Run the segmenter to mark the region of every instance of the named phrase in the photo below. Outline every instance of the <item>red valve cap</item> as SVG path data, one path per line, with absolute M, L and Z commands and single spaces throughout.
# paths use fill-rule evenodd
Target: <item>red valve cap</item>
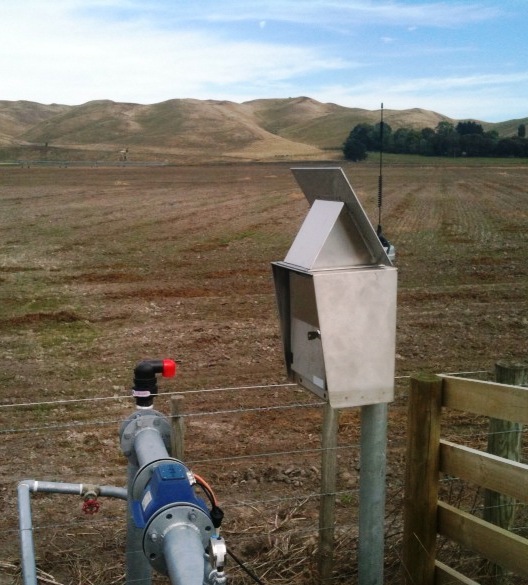
M 90 515 L 96 514 L 99 510 L 101 505 L 100 504 L 96 499 L 92 498 L 85 500 L 82 506 L 82 510 L 85 514 Z
M 174 377 L 176 373 L 177 365 L 175 361 L 170 359 L 164 359 L 163 362 L 162 376 L 165 377 Z

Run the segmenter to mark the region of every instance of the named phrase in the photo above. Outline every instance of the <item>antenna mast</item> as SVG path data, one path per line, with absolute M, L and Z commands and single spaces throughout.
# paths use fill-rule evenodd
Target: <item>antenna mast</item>
M 381 103 L 381 112 L 380 135 L 380 149 L 379 168 L 378 191 L 378 234 L 380 234 L 382 230 L 381 225 L 382 201 L 383 191 L 383 178 L 382 174 L 383 164 L 383 135 L 384 131 L 383 112 L 383 103 Z

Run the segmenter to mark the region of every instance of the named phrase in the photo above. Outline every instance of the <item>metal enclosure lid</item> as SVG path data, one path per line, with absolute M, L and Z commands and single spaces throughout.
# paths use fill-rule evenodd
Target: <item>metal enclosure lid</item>
M 307 217 L 303 226 L 298 234 L 299 242 L 294 241 L 291 249 L 292 257 L 284 259 L 286 262 L 305 267 L 307 260 L 306 255 L 301 257 L 304 264 L 296 264 L 299 259 L 296 253 L 304 247 L 310 244 L 310 252 L 314 254 L 314 248 L 318 245 L 322 246 L 322 234 L 317 232 L 320 228 L 321 214 L 328 215 L 334 215 L 334 236 L 339 236 L 338 232 L 346 232 L 346 237 L 341 239 L 340 243 L 342 266 L 353 266 L 378 265 L 393 266 L 345 174 L 341 167 L 298 167 L 291 170 L 312 208 L 316 201 L 325 202 L 341 202 L 341 209 L 334 205 L 331 210 L 318 204 L 318 212 L 315 219 L 311 221 Z M 343 258 L 343 244 L 347 247 L 348 259 Z M 330 241 L 325 241 L 327 246 L 332 245 Z M 339 210 L 339 217 L 335 217 Z M 338 263 L 332 266 L 337 267 Z
M 298 233 L 295 238 L 285 259 L 285 263 L 310 271 L 372 265 L 375 260 L 365 245 L 362 237 L 355 228 L 343 202 L 333 201 L 315 200 Z

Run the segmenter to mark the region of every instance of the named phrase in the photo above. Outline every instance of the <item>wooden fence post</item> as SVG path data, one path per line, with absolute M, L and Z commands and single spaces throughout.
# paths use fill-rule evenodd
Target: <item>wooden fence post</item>
M 183 461 L 184 455 L 184 441 L 185 427 L 183 413 L 184 396 L 181 394 L 176 394 L 171 397 L 171 451 L 172 457 Z
M 521 455 L 522 424 L 516 422 L 490 418 L 489 424 L 488 447 L 488 453 L 519 462 Z M 487 489 L 484 494 L 484 520 L 507 530 L 511 528 L 514 520 L 516 503 L 513 498 Z M 499 361 L 495 366 L 495 378 L 498 383 L 514 385 L 522 385 L 528 383 L 528 363 Z M 486 572 L 493 577 L 496 584 L 501 583 L 504 579 L 504 570 L 499 566 L 492 563 L 487 563 Z
M 333 558 L 336 487 L 337 463 L 337 444 L 339 411 L 327 404 L 324 406 L 322 438 L 321 485 L 321 492 L 319 522 L 319 554 L 318 565 L 320 582 L 323 583 L 331 579 L 333 567 Z
M 441 414 L 442 380 L 437 376 L 425 374 L 411 376 L 409 395 L 404 507 L 404 528 L 402 557 L 404 577 L 406 585 L 433 585 L 434 581 L 437 525 L 436 521 L 438 494 L 440 423 Z

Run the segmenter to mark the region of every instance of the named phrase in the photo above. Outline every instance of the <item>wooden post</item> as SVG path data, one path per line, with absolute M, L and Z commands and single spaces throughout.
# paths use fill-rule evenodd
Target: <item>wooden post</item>
M 319 517 L 319 553 L 318 564 L 320 583 L 329 582 L 332 576 L 335 514 L 335 498 L 337 467 L 337 444 L 339 411 L 333 408 L 327 403 L 324 407 L 322 434 L 321 488 L 320 510 Z
M 404 528 L 402 557 L 404 577 L 406 585 L 432 585 L 434 581 L 437 525 L 436 521 L 438 493 L 440 424 L 441 412 L 442 379 L 434 375 L 423 374 L 411 377 L 409 394 L 404 507 Z
M 521 455 L 522 424 L 516 422 L 490 418 L 489 424 L 488 447 L 488 453 L 519 462 Z M 507 530 L 511 528 L 514 520 L 516 501 L 510 497 L 487 489 L 484 494 L 484 520 Z M 495 367 L 495 377 L 497 382 L 512 385 L 522 385 L 528 383 L 528 363 L 517 362 L 513 363 L 498 361 Z M 494 583 L 498 584 L 504 581 L 504 570 L 499 566 L 492 563 L 487 563 L 486 572 L 494 578 Z
M 185 427 L 183 413 L 184 396 L 181 394 L 176 394 L 171 397 L 171 456 L 182 461 L 183 461 L 184 455 L 184 441 Z

